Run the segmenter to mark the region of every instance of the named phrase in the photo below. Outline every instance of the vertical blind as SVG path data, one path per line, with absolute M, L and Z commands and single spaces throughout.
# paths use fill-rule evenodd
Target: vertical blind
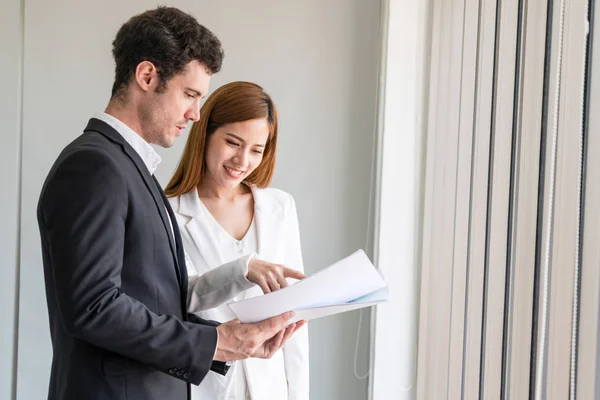
M 417 399 L 533 399 L 600 398 L 598 348 L 600 300 L 600 136 L 600 51 L 594 37 L 594 0 L 433 0 L 433 13 L 427 137 L 417 377 Z

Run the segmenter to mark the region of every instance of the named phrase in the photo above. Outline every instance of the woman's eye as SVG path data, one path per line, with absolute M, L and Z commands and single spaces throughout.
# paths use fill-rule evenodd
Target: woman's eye
M 238 145 L 239 144 L 235 142 L 230 140 L 226 140 L 227 143 L 232 146 L 237 147 Z
M 258 154 L 262 154 L 264 153 L 260 150 L 254 149 L 256 150 L 253 150 L 254 153 Z
M 186 96 L 191 99 L 193 99 L 196 97 L 192 94 L 188 93 L 186 93 Z

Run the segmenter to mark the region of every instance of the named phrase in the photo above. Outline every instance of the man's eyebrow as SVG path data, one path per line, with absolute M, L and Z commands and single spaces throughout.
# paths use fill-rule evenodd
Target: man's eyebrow
M 186 90 L 193 92 L 196 96 L 203 97 L 202 93 L 194 89 L 187 87 Z

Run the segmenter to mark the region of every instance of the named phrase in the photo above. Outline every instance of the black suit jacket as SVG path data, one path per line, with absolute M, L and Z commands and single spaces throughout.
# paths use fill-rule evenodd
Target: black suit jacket
M 179 231 L 171 208 L 157 182 L 133 148 L 109 125 L 97 119 L 91 119 L 83 134 L 64 149 L 51 169 L 42 189 L 38 206 L 38 220 L 41 237 L 46 291 L 53 351 L 53 357 L 48 398 L 82 400 L 142 400 L 186 399 L 189 395 L 188 383 L 199 384 L 211 367 L 221 373 L 225 372 L 223 364 L 212 361 L 217 341 L 216 323 L 209 321 L 189 321 L 186 310 L 187 276 Z M 166 213 L 171 215 L 173 232 Z

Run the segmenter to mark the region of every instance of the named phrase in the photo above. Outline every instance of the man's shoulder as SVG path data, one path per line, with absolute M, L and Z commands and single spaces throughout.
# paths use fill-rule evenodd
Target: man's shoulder
M 108 141 L 92 133 L 85 132 L 66 146 L 58 156 L 48 172 L 40 193 L 39 205 L 42 206 L 46 200 L 61 197 L 65 193 L 73 191 L 78 194 L 87 193 L 95 193 L 99 190 L 112 193 L 116 197 L 116 193 L 125 193 L 121 190 L 125 187 L 123 169 L 124 164 L 117 153 Z
M 59 165 L 69 159 L 76 159 L 85 160 L 86 157 L 99 158 L 107 157 L 105 158 L 115 159 L 122 151 L 109 140 L 98 132 L 92 131 L 85 131 L 66 146 L 62 151 L 57 158 L 55 165 Z
M 84 132 L 67 145 L 59 154 L 55 160 L 47 175 L 46 182 L 52 182 L 57 175 L 61 177 L 66 173 L 71 178 L 75 178 L 78 176 L 104 174 L 113 174 L 119 171 L 123 164 L 122 157 L 119 153 L 123 153 L 112 143 L 97 132 Z
M 65 147 L 65 150 L 78 151 L 113 151 L 119 149 L 108 138 L 98 131 L 86 130 Z

